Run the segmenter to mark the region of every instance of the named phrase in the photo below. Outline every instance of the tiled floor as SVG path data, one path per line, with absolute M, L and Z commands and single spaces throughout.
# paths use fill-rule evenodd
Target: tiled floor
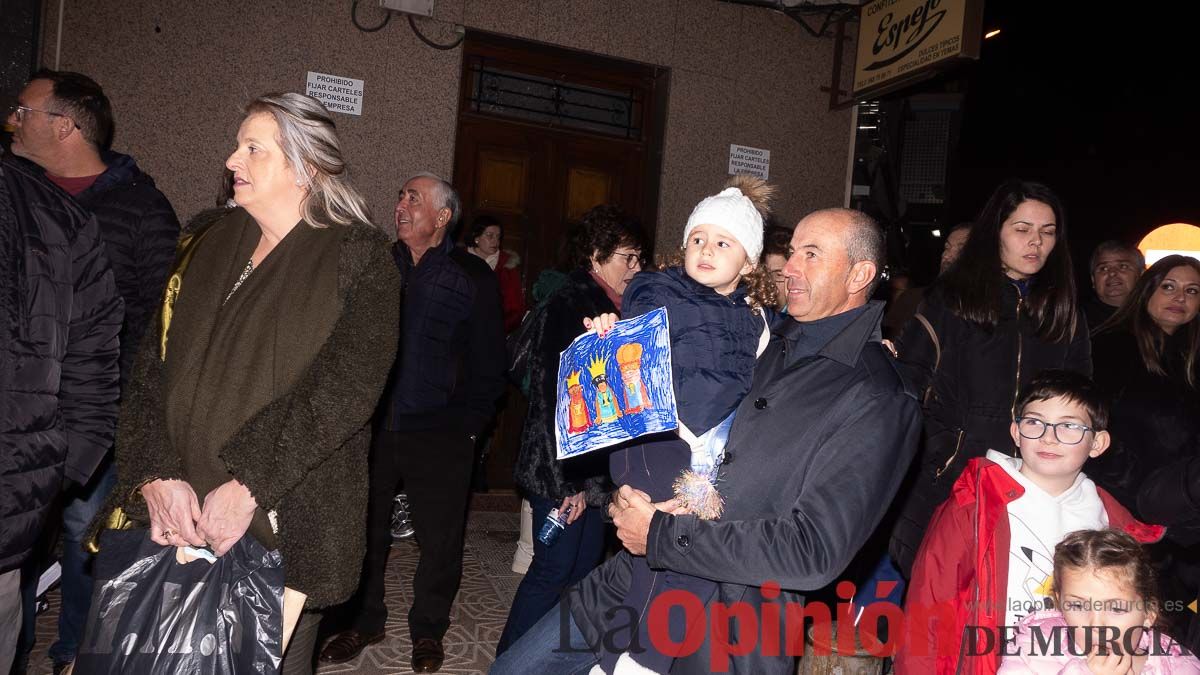
M 517 537 L 519 513 L 472 510 L 468 523 L 462 585 L 452 615 L 452 625 L 445 641 L 447 656 L 442 672 L 454 675 L 486 672 L 489 667 L 513 597 L 521 577 L 510 570 Z M 412 595 L 411 583 L 418 551 L 415 543 L 401 542 L 394 547 L 387 571 L 386 594 L 390 617 L 387 626 L 387 639 L 369 648 L 357 660 L 344 664 L 319 668 L 319 674 L 356 673 L 371 675 L 409 673 L 409 642 L 406 618 Z M 49 675 L 51 668 L 45 653 L 55 633 L 58 602 L 57 591 L 52 591 L 49 597 L 51 608 L 38 618 L 38 646 L 31 661 L 30 675 Z

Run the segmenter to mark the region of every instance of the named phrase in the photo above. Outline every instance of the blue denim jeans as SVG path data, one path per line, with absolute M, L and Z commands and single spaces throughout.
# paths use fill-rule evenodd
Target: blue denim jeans
M 74 661 L 90 607 L 93 581 L 91 573 L 92 555 L 83 550 L 83 542 L 89 526 L 96 516 L 116 481 L 115 464 L 111 459 L 101 465 L 88 483 L 83 486 L 73 486 L 64 496 L 62 516 L 61 605 L 58 626 L 58 640 L 49 648 L 49 656 L 57 663 Z M 38 576 L 30 573 L 22 582 L 23 625 L 22 630 L 22 649 L 30 650 L 34 647 L 36 619 L 35 605 Z
M 555 605 L 507 649 L 499 655 L 489 671 L 490 675 L 527 675 L 531 673 L 553 673 L 557 675 L 577 675 L 588 672 L 598 661 L 596 654 L 587 646 L 585 639 L 567 608 L 559 604 Z
M 518 589 L 497 648 L 497 655 L 502 653 L 545 615 L 559 601 L 561 594 L 568 588 L 582 579 L 601 562 L 604 544 L 604 528 L 603 515 L 599 509 L 589 506 L 574 523 L 566 527 L 552 546 L 546 546 L 535 538 L 533 559 Z M 538 531 L 551 510 L 558 507 L 562 502 L 531 495 L 529 499 L 532 508 L 534 532 Z

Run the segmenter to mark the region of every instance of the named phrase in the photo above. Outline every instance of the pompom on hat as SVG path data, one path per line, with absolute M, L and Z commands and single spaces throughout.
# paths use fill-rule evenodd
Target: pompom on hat
M 744 248 L 750 261 L 757 262 L 763 249 L 764 218 L 769 212 L 768 202 L 774 193 L 774 188 L 762 180 L 747 175 L 739 175 L 730 180 L 727 187 L 717 194 L 706 198 L 697 205 L 689 217 L 684 232 L 683 241 L 685 246 L 694 228 L 702 224 L 716 225 L 728 231 Z

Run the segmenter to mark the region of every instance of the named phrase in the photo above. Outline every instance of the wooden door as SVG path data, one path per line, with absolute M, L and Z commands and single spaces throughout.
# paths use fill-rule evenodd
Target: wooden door
M 480 102 L 480 58 L 515 80 L 529 73 L 530 82 L 545 87 L 552 69 L 554 81 L 587 82 L 614 91 L 624 87 L 663 88 L 664 73 L 625 63 L 615 64 L 593 56 L 572 54 L 542 45 L 522 44 L 510 39 L 468 33 L 456 146 L 454 182 L 463 200 L 464 232 L 476 216 L 487 214 L 501 221 L 504 233 L 503 247 L 520 255 L 527 305 L 532 306 L 529 291 L 543 270 L 563 266 L 567 229 L 595 205 L 615 204 L 642 222 L 651 251 L 655 224 L 660 147 L 654 134 L 661 124 L 645 111 L 665 111 L 665 100 L 648 102 L 646 91 L 639 89 L 628 98 L 637 102 L 639 112 L 624 117 L 636 129 L 616 127 L 622 135 L 566 127 L 558 121 L 507 115 L 502 105 Z M 493 436 L 487 470 L 488 485 L 495 490 L 513 487 L 512 475 L 526 404 L 518 390 L 511 386 Z M 604 123 L 593 125 L 604 132 Z
M 487 214 L 498 219 L 504 225 L 504 247 L 520 255 L 526 290 L 543 270 L 561 265 L 567 228 L 595 205 L 615 203 L 635 217 L 639 215 L 642 198 L 639 182 L 645 163 L 642 149 L 565 133 L 536 129 L 505 121 L 473 119 L 460 124 L 454 181 L 463 200 L 464 232 L 474 217 Z

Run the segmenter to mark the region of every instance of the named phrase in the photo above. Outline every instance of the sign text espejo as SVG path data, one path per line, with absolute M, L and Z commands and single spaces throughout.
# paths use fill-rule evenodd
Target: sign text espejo
M 861 10 L 853 91 L 856 97 L 869 93 L 877 93 L 894 88 L 899 84 L 918 78 L 961 58 L 978 58 L 982 27 L 982 0 L 874 0 L 863 5 Z

